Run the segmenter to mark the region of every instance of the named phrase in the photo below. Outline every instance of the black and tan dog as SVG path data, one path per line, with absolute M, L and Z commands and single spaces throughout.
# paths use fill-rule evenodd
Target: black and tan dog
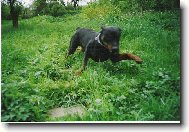
M 77 28 L 77 30 L 71 39 L 70 44 L 68 51 L 68 55 L 73 54 L 76 50 L 77 47 L 80 46 L 82 47 L 82 51 L 84 52 L 84 56 L 83 65 L 79 72 L 82 72 L 85 68 L 87 65 L 88 59 L 90 58 L 95 61 L 97 62 L 101 62 L 105 61 L 109 59 L 114 63 L 123 60 L 132 60 L 137 61 L 135 62 L 139 64 L 142 63 L 142 60 L 138 57 L 137 56 L 130 53 L 126 53 L 120 54 L 119 51 L 119 42 L 121 34 L 121 29 L 117 27 L 108 26 L 106 27 L 102 27 L 100 32 L 96 32 L 90 29 L 82 28 Z

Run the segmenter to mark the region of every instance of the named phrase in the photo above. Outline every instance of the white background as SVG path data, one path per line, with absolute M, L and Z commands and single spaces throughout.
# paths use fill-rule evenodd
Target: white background
M 55 132 L 70 131 L 80 131 L 84 132 L 95 131 L 107 131 L 105 130 L 112 131 L 127 131 L 142 132 L 140 131 L 149 132 L 189 132 L 189 113 L 188 115 L 189 109 L 189 104 L 188 106 L 189 98 L 189 81 L 186 80 L 189 78 L 189 72 L 187 68 L 189 67 L 189 45 L 188 47 L 189 41 L 189 0 L 180 0 L 181 2 L 181 7 L 182 11 L 181 15 L 182 17 L 181 22 L 182 28 L 181 33 L 182 37 L 181 38 L 182 42 L 181 47 L 182 67 L 181 72 L 182 70 L 182 78 L 181 76 L 182 82 L 182 123 L 178 125 L 176 123 L 175 125 L 171 124 L 117 124 L 119 125 L 113 124 L 20 124 L 10 125 L 3 123 L 0 124 L 0 132 L 30 132 L 36 131 L 44 132 L 42 131 L 48 132 L 57 131 Z

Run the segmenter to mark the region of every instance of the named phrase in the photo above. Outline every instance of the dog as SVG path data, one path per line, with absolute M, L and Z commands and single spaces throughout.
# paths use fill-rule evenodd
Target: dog
M 121 33 L 121 29 L 117 27 L 111 26 L 107 26 L 105 27 L 101 27 L 101 31 L 99 32 L 97 32 L 93 30 L 85 28 L 82 28 L 78 27 L 75 33 L 72 37 L 70 43 L 67 55 L 67 57 L 75 52 L 79 45 L 84 53 L 84 55 L 83 64 L 81 68 L 78 72 L 79 75 L 84 69 L 85 71 L 87 64 L 87 63 L 89 59 L 90 58 L 96 62 L 101 62 L 105 61 L 109 59 L 114 63 L 118 62 L 122 60 L 134 60 L 136 63 L 141 64 L 142 62 L 142 60 L 137 56 L 133 54 L 129 53 L 124 53 L 120 54 L 119 51 L 119 44 Z

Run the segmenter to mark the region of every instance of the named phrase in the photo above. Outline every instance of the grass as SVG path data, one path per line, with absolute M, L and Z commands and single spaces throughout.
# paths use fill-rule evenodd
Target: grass
M 60 18 L 56 18 L 49 16 L 40 16 L 29 19 L 21 20 L 18 29 L 13 29 L 10 21 L 2 21 L 2 86 L 1 90 L 2 94 L 2 121 L 72 121 L 76 120 L 83 121 L 121 121 L 125 120 L 130 121 L 160 121 L 180 120 L 180 20 L 179 22 L 180 12 L 176 11 L 168 12 L 145 12 L 142 16 L 137 14 L 133 15 L 121 14 L 120 17 L 106 17 L 103 19 L 84 19 L 81 14 Z M 71 37 L 77 27 L 86 27 L 99 31 L 102 25 L 111 25 L 118 26 L 122 29 L 122 33 L 120 45 L 121 52 L 133 53 L 139 56 L 143 59 L 144 63 L 139 65 L 132 61 L 123 61 L 114 65 L 109 61 L 101 63 L 96 63 L 90 59 L 87 70 L 80 76 L 76 76 L 74 72 L 81 67 L 83 55 L 84 54 L 78 51 L 67 59 L 65 58 Z M 56 107 L 69 107 L 77 104 L 81 104 L 85 106 L 87 110 L 86 116 L 80 117 L 76 116 L 53 119 L 48 117 L 47 112 L 50 109 Z

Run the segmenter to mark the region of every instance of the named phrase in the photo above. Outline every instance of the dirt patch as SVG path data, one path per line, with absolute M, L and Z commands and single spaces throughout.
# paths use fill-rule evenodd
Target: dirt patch
M 77 105 L 73 106 L 66 108 L 61 107 L 52 109 L 50 110 L 49 110 L 48 114 L 49 112 L 49 117 L 54 118 L 69 116 L 77 115 L 81 117 L 84 115 L 86 111 L 84 106 L 82 105 Z

